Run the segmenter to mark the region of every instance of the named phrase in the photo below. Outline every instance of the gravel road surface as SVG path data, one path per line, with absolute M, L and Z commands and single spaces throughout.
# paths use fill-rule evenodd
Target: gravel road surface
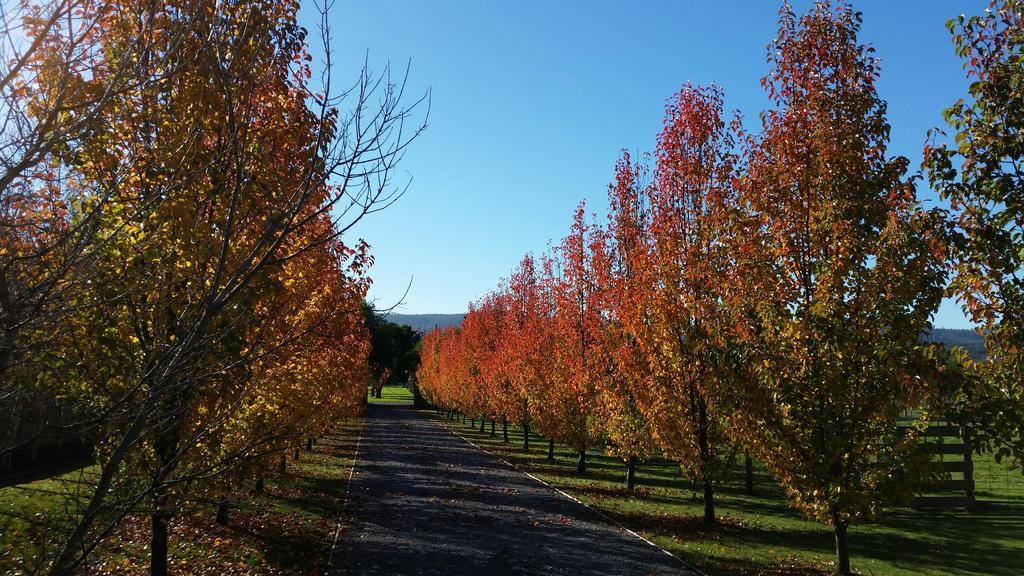
M 607 522 L 595 512 L 571 500 L 462 439 L 439 424 L 409 408 L 370 405 L 367 411 L 359 452 L 351 480 L 342 527 L 332 554 L 332 575 L 400 576 L 405 575 L 439 575 L 490 576 L 538 574 L 551 575 L 695 575 L 685 564 L 626 531 Z

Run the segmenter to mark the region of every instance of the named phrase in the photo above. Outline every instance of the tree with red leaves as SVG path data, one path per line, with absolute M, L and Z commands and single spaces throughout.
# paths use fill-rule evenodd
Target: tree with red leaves
M 837 575 L 850 575 L 847 526 L 873 514 L 913 477 L 916 435 L 899 433 L 896 418 L 917 409 L 920 427 L 940 400 L 916 368 L 922 351 L 919 339 L 941 299 L 945 279 L 944 248 L 941 214 L 921 209 L 912 180 L 906 179 L 907 158 L 886 156 L 889 128 L 875 85 L 880 70 L 870 48 L 857 42 L 862 16 L 846 3 L 819 2 L 799 18 L 787 4 L 781 11 L 778 37 L 768 54 L 772 69 L 763 83 L 776 107 L 762 115 L 763 132 L 748 151 L 748 173 L 739 196 L 744 213 L 742 233 L 734 234 L 730 247 L 738 272 L 722 277 L 738 288 L 726 295 L 744 339 L 744 368 L 751 374 L 732 394 L 741 401 L 731 420 L 731 430 L 783 486 L 801 512 L 834 528 Z

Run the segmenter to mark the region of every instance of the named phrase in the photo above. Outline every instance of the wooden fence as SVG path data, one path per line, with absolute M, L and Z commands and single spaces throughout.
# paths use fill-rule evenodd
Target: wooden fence
M 976 507 L 974 474 L 973 451 L 969 439 L 961 437 L 959 427 L 942 424 L 935 424 L 927 427 L 922 437 L 926 451 L 938 458 L 944 478 L 936 485 L 929 488 L 928 492 L 917 495 L 910 504 L 914 508 L 962 508 L 966 510 L 972 510 Z

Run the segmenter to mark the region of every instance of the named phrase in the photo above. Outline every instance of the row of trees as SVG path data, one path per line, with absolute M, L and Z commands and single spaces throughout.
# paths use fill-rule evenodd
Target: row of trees
M 704 489 L 705 521 L 715 521 L 714 485 L 739 450 L 760 460 L 805 514 L 834 528 L 838 575 L 850 574 L 847 526 L 910 494 L 912 487 L 936 473 L 917 437 L 932 418 L 953 418 L 1008 454 L 1020 455 L 1019 279 L 1021 251 L 1019 122 L 1021 118 L 1021 2 L 996 3 L 985 16 L 950 24 L 973 83 L 974 102 L 951 109 L 958 148 L 930 146 L 925 157 L 932 184 L 951 200 L 954 213 L 921 205 L 907 158 L 887 155 L 889 128 L 875 85 L 880 70 L 871 48 L 857 42 L 862 17 L 847 3 L 818 2 L 802 17 L 784 5 L 763 84 L 774 106 L 761 114 L 759 131 L 747 132 L 739 116 L 726 116 L 720 88 L 686 85 L 669 102 L 654 153 L 639 164 L 625 152 L 616 166 L 607 223 L 599 226 L 578 207 L 569 235 L 539 260 L 528 255 L 498 288 L 471 307 L 461 327 L 435 331 L 425 337 L 418 380 L 427 398 L 440 407 L 531 428 L 580 452 L 578 470 L 585 471 L 585 451 L 598 438 L 626 464 L 629 487 L 635 465 L 658 449 Z M 956 267 L 952 291 L 985 326 L 990 358 L 980 365 L 920 340 L 946 289 L 951 267 Z
M 96 446 L 97 467 L 86 469 L 67 495 L 66 516 L 49 536 L 39 564 L 25 568 L 65 575 L 78 569 L 128 514 L 149 514 L 152 524 L 152 575 L 167 573 L 168 520 L 198 502 L 224 499 L 283 464 L 283 452 L 324 433 L 333 417 L 359 413 L 365 396 L 370 345 L 362 310 L 371 259 L 366 244 L 341 239 L 358 220 L 394 201 L 404 188 L 392 186 L 392 170 L 422 126 L 405 127 L 411 107 L 403 103 L 402 84 L 365 70 L 342 92 L 332 87 L 327 13 L 319 21 L 324 61 L 316 83 L 307 30 L 297 23 L 297 0 L 160 0 L 144 3 L 115 0 L 54 0 L 22 3 L 3 9 L 0 74 L 0 403 L 5 413 L 0 455 L 55 434 L 79 436 Z

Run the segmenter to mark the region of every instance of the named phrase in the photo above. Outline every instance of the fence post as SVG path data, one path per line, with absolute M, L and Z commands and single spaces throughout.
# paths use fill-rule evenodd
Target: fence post
M 975 492 L 975 485 L 973 473 L 973 450 L 970 429 L 964 427 L 963 434 L 964 461 L 965 467 L 963 474 L 965 482 L 965 509 L 969 511 L 976 509 Z

